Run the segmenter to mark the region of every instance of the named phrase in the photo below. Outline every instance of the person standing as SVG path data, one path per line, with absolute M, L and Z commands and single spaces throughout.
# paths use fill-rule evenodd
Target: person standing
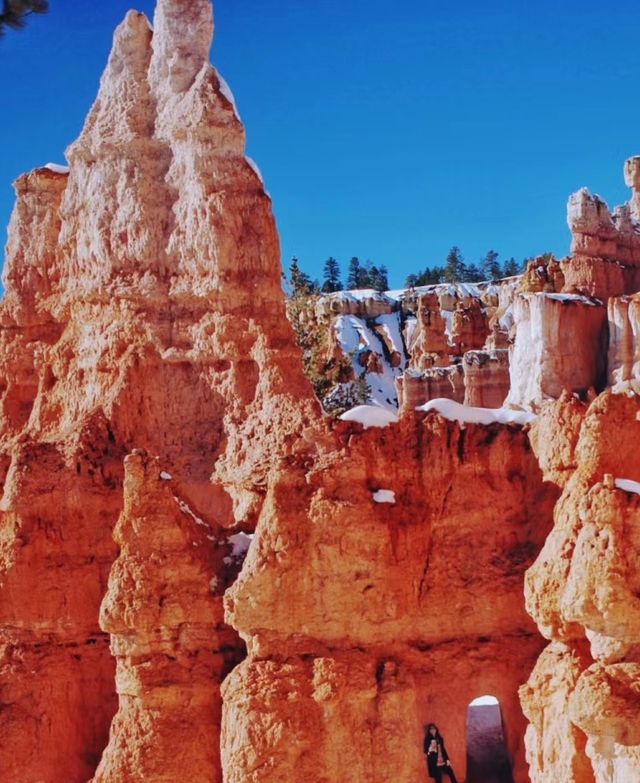
M 430 777 L 438 783 L 442 783 L 445 774 L 451 783 L 457 783 L 456 777 L 451 765 L 445 746 L 444 741 L 436 725 L 431 723 L 426 726 L 424 741 L 424 751 L 427 761 L 427 767 Z

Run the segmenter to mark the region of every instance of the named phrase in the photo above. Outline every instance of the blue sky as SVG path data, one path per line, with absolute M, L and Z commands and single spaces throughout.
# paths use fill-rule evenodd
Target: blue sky
M 468 262 L 476 261 L 490 248 L 520 258 L 548 250 L 564 255 L 570 241 L 564 215 L 568 194 L 585 184 L 612 205 L 628 198 L 621 174 L 624 158 L 640 152 L 640 103 L 634 93 L 640 78 L 637 32 L 640 27 L 640 7 L 636 2 L 480 0 L 451 3 L 416 0 L 217 0 L 213 61 L 230 84 L 248 133 L 248 153 L 258 162 L 274 201 L 285 267 L 294 253 L 309 273 L 319 277 L 324 259 L 335 255 L 344 270 L 351 255 L 388 265 L 391 285 L 401 285 L 408 273 L 442 262 L 450 246 L 457 244 Z M 22 172 L 48 161 L 62 162 L 64 148 L 76 137 L 97 90 L 114 28 L 130 6 L 151 14 L 153 0 L 94 2 L 51 0 L 49 15 L 31 18 L 24 32 L 9 31 L 0 43 L 2 78 L 2 144 L 0 148 L 0 223 L 6 227 L 13 201 L 11 181 Z

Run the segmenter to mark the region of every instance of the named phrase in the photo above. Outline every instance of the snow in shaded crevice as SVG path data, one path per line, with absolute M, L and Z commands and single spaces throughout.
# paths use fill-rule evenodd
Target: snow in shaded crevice
M 616 488 L 622 490 L 626 492 L 635 494 L 640 495 L 640 482 L 628 479 L 616 478 L 614 482 Z
M 394 491 L 387 489 L 380 489 L 372 493 L 372 498 L 374 502 L 378 503 L 395 504 L 396 500 Z
M 194 512 L 187 503 L 175 495 L 173 497 L 178 506 L 182 512 L 188 516 L 198 525 L 206 528 L 209 530 L 211 529 L 209 525 L 203 520 L 199 517 Z
M 391 367 L 385 355 L 382 338 L 368 325 L 366 320 L 354 315 L 341 315 L 337 317 L 334 325 L 336 338 L 343 353 L 351 359 L 354 378 L 360 377 L 366 370 L 358 359 L 363 352 L 369 351 L 379 355 L 382 372 L 366 371 L 366 380 L 370 388 L 370 401 L 375 404 L 396 411 L 398 406 L 396 386 L 396 379 L 402 374 L 406 361 L 398 314 L 393 313 L 382 315 L 370 320 L 371 325 L 379 326 L 387 337 L 392 351 L 397 351 L 401 357 L 401 364 L 397 367 Z
M 396 413 L 386 408 L 374 405 L 359 405 L 342 414 L 339 418 L 344 421 L 352 421 L 362 424 L 365 430 L 371 427 L 382 428 L 398 421 L 398 417 Z
M 439 398 L 431 400 L 425 404 L 416 408 L 416 410 L 426 412 L 433 410 L 446 419 L 464 424 L 474 424 L 489 425 L 494 423 L 523 425 L 531 423 L 537 418 L 536 414 L 524 411 L 519 411 L 507 408 L 490 409 L 463 405 L 451 399 Z
M 243 532 L 238 532 L 229 536 L 227 540 L 231 544 L 232 548 L 231 554 L 223 559 L 224 564 L 228 564 L 245 558 L 248 552 L 254 537 L 253 533 L 248 534 Z

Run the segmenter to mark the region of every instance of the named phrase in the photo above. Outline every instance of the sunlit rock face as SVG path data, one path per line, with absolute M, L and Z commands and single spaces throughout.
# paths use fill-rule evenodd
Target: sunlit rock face
M 536 408 L 544 399 L 557 399 L 564 390 L 583 395 L 605 386 L 607 341 L 606 311 L 601 302 L 576 295 L 537 293 L 516 296 L 513 305 L 513 315 L 515 326 L 515 340 L 511 350 L 510 369 L 510 387 L 507 404 L 524 408 Z
M 625 182 L 632 190 L 632 196 L 627 204 L 616 207 L 612 214 L 604 201 L 583 188 L 570 196 L 567 209 L 567 220 L 572 236 L 572 258 L 562 266 L 565 277 L 565 291 L 581 293 L 603 299 L 636 292 L 640 287 L 640 191 L 639 186 L 640 156 L 626 160 L 624 167 Z
M 267 768 L 272 781 L 335 780 L 355 747 L 359 762 L 350 767 L 350 780 L 383 782 L 392 774 L 403 780 L 417 780 L 424 774 L 421 741 L 422 726 L 434 719 L 448 739 L 455 767 L 464 775 L 466 707 L 481 693 L 494 693 L 502 704 L 509 755 L 518 781 L 527 781 L 523 744 L 524 721 L 515 693 L 541 650 L 541 640 L 523 609 L 521 577 L 543 543 L 557 489 L 544 483 L 526 434 L 519 426 L 455 424 L 433 413 L 405 417 L 382 432 L 344 421 L 335 430 L 347 449 L 329 454 L 308 469 L 289 472 L 269 496 L 241 576 L 226 594 L 227 618 L 247 642 L 250 657 L 225 680 L 222 749 L 226 781 L 259 781 Z
M 332 331 L 329 350 L 353 356 L 353 370 L 366 367 L 387 425 L 324 419 L 308 384 L 285 312 L 276 226 L 261 179 L 244 154 L 244 131 L 228 87 L 208 61 L 214 20 L 209 0 L 160 0 L 153 23 L 131 11 L 118 29 L 100 90 L 80 136 L 68 149 L 69 170 L 42 167 L 18 179 L 4 272 L 6 294 L 0 310 L 0 777 L 11 783 L 113 783 L 329 781 L 384 783 L 425 779 L 421 729 L 433 719 L 446 736 L 454 766 L 464 780 L 467 705 L 485 692 L 500 699 L 507 757 L 516 783 L 624 783 L 640 779 L 639 693 L 640 639 L 639 502 L 636 275 L 638 159 L 628 162 L 627 178 L 635 193 L 628 208 L 608 217 L 601 203 L 583 192 L 572 200 L 573 259 L 535 261 L 522 279 L 400 292 L 341 292 L 316 303 Z M 469 405 L 498 409 L 507 397 L 511 406 L 538 411 L 533 425 L 474 421 Z M 434 395 L 465 403 L 448 416 L 414 410 Z
M 0 767 L 2 780 L 83 783 L 97 773 L 97 781 L 162 780 L 193 752 L 202 780 L 219 780 L 219 681 L 244 654 L 244 645 L 221 620 L 221 595 L 241 566 L 220 530 L 251 532 L 263 504 L 274 465 L 281 459 L 304 459 L 322 440 L 322 429 L 306 435 L 319 414 L 284 312 L 278 241 L 270 200 L 256 171 L 244 156 L 244 132 L 230 93 L 208 60 L 214 21 L 209 1 L 161 0 L 152 27 L 143 15 L 131 11 L 117 31 L 100 91 L 79 138 L 68 148 L 69 171 L 43 167 L 18 179 L 4 273 L 6 294 L 0 309 L 0 474 L 3 484 L 0 524 Z M 136 480 L 130 466 L 123 496 L 124 458 L 139 448 L 171 476 L 172 491 L 156 477 Z M 192 745 L 176 735 L 185 698 L 202 727 Z M 179 618 L 199 606 L 202 611 L 184 624 Z
M 640 434 L 638 397 L 631 390 L 616 395 L 609 390 L 595 399 L 588 408 L 566 398 L 546 407 L 545 417 L 533 428 L 557 426 L 557 433 L 547 438 L 540 432 L 533 438 L 547 475 L 557 478 L 565 489 L 555 509 L 555 525 L 534 565 L 527 571 L 525 592 L 527 607 L 543 635 L 551 640 L 520 696 L 530 724 L 527 734 L 527 747 L 533 783 L 559 778 L 574 783 L 612 783 L 640 778 L 640 736 L 637 729 L 640 706 L 640 583 L 638 523 L 640 511 L 640 466 L 635 445 Z

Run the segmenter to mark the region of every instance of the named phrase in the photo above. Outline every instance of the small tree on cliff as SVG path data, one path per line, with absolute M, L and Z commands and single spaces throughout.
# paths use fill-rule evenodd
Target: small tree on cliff
M 0 14 L 0 37 L 4 34 L 5 28 L 20 29 L 24 27 L 26 22 L 26 17 L 33 13 L 42 14 L 48 12 L 48 0 L 3 0 L 2 5 L 2 11 Z
M 300 266 L 297 257 L 293 257 L 291 261 L 289 273 L 289 282 L 291 290 L 291 296 L 294 297 L 299 295 L 308 296 L 317 293 L 318 287 L 316 283 L 312 281 L 308 274 L 303 271 Z
M 340 279 L 340 272 L 339 265 L 336 259 L 330 256 L 324 263 L 323 278 L 322 291 L 326 293 L 331 292 L 339 291 L 342 287 Z

